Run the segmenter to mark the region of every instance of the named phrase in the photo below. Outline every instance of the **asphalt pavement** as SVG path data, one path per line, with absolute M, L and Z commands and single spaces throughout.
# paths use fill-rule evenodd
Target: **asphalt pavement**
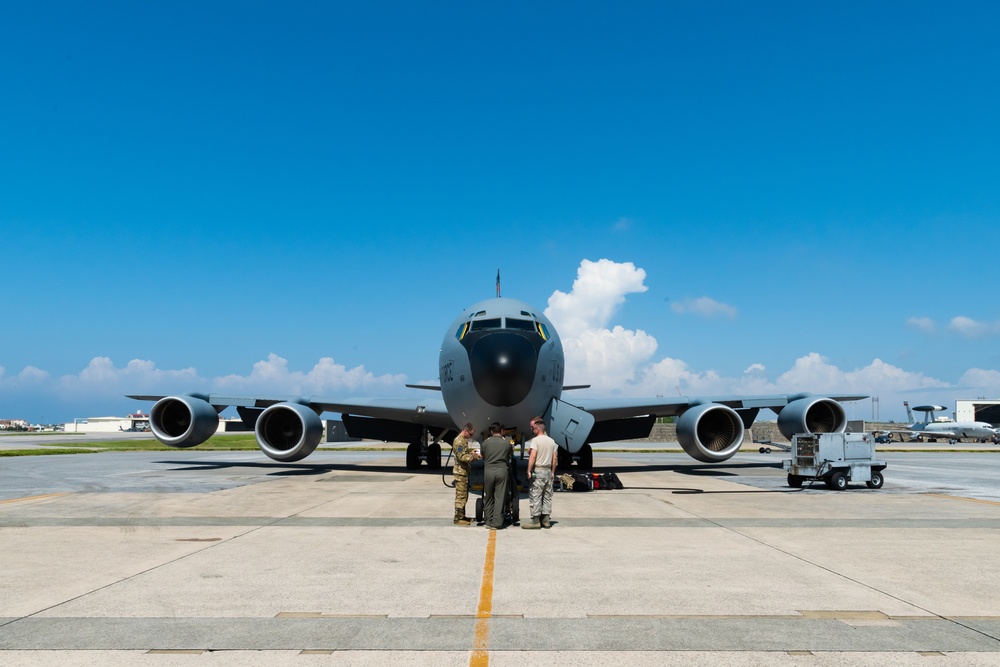
M 990 564 L 1000 549 L 999 457 L 990 453 L 886 453 L 885 487 L 876 491 L 857 484 L 840 493 L 822 487 L 786 487 L 780 454 L 742 453 L 722 465 L 699 465 L 681 453 L 632 452 L 596 453 L 595 467 L 619 473 L 624 490 L 555 494 L 552 529 L 526 532 L 513 525 L 497 532 L 451 524 L 452 478 L 444 471 L 406 471 L 402 452 L 321 451 L 298 464 L 279 464 L 256 452 L 177 451 L 0 458 L 0 665 L 396 664 L 419 665 L 833 665 L 1000 665 L 1000 578 Z

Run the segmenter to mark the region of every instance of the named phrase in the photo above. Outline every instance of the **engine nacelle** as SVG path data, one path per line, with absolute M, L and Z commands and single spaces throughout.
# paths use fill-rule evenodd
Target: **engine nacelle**
M 724 405 L 708 403 L 691 407 L 679 416 L 676 423 L 677 438 L 685 452 L 694 459 L 708 463 L 722 462 L 730 458 L 739 450 L 744 437 L 745 431 L 742 419 L 736 411 Z
M 219 423 L 219 412 L 206 401 L 197 396 L 185 395 L 165 397 L 156 402 L 150 412 L 150 427 L 155 437 L 164 444 L 178 448 L 188 448 L 196 446 L 204 442 L 217 432 Z
M 813 396 L 796 399 L 780 410 L 777 422 L 779 430 L 784 437 L 791 440 L 794 435 L 804 433 L 837 433 L 846 431 L 847 421 L 846 411 L 840 403 L 832 399 L 819 396 Z
M 322 437 L 322 423 L 318 415 L 309 407 L 296 403 L 285 402 L 273 405 L 264 410 L 256 420 L 255 433 L 259 448 L 270 458 L 283 462 L 292 462 L 300 460 L 314 452 Z

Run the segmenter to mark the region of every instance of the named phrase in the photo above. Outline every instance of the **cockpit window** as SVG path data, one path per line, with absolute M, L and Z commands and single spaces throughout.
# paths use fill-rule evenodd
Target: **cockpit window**
M 456 333 L 456 338 L 461 341 L 469 330 L 470 326 L 470 322 L 462 323 Z
M 487 318 L 489 319 L 475 320 L 470 323 L 470 331 L 477 331 L 489 329 L 501 329 L 501 322 L 500 318 Z
M 516 319 L 508 317 L 506 319 L 506 328 L 510 329 L 528 331 L 535 331 L 535 327 L 534 322 L 527 320 Z
M 542 339 L 547 341 L 549 337 L 548 331 L 544 324 L 540 322 L 536 322 L 537 331 L 541 335 Z

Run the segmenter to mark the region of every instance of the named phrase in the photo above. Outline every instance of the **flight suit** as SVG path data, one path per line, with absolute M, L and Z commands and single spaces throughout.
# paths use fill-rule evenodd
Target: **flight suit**
M 484 516 L 486 527 L 499 528 L 503 527 L 503 506 L 507 491 L 507 486 L 509 474 L 509 466 L 512 454 L 512 447 L 509 440 L 500 436 L 491 436 L 482 445 L 482 454 L 484 462 Z

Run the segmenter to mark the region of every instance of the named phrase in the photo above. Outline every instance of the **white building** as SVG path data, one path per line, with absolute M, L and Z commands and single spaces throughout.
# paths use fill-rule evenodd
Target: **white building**
M 139 412 L 123 417 L 95 417 L 74 420 L 74 422 L 65 424 L 64 431 L 68 433 L 76 432 L 81 433 L 108 432 L 133 431 L 146 431 L 149 427 L 149 415 Z
M 1000 426 L 1000 399 L 966 399 L 956 401 L 956 408 L 955 417 L 956 421 L 981 421 L 989 423 L 995 426 Z
M 64 430 L 68 433 L 98 433 L 132 431 L 144 432 L 149 430 L 149 415 L 140 412 L 124 417 L 93 417 L 82 419 L 77 419 L 72 423 L 65 423 Z M 217 434 L 229 431 L 241 431 L 243 425 L 241 419 L 220 419 Z

